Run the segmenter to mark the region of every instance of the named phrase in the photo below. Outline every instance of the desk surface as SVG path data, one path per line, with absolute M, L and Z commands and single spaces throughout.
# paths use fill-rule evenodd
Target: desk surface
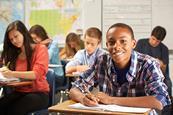
M 9 83 L 1 84 L 0 85 L 3 86 L 15 87 L 28 85 L 32 85 L 32 81 L 23 81 L 19 82 L 13 82 Z
M 77 103 L 71 100 L 68 100 L 64 102 L 53 106 L 48 108 L 49 112 L 56 112 L 67 113 L 71 114 L 69 113 L 84 114 L 97 114 L 101 115 L 99 114 L 106 115 L 113 115 L 111 114 L 118 115 L 148 115 L 150 111 L 148 111 L 144 113 L 131 113 L 119 112 L 115 112 L 101 111 L 88 110 L 76 109 L 69 108 L 68 106 L 72 104 Z

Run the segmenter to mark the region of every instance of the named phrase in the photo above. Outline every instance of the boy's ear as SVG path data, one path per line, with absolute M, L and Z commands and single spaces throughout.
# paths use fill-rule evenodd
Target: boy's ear
M 134 49 L 136 46 L 136 40 L 134 38 L 132 41 L 132 48 Z
M 108 43 L 106 41 L 106 47 L 108 47 Z

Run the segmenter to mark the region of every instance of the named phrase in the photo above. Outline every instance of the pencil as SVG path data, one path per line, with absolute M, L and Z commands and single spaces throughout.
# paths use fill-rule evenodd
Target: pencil
M 91 93 L 85 85 L 84 84 L 82 85 L 83 89 L 83 93 L 86 94 L 91 94 Z
M 6 66 L 8 68 L 9 68 L 10 62 L 8 62 Z

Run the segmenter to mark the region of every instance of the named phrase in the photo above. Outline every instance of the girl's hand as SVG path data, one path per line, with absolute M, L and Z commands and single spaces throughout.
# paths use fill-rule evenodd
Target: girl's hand
M 2 66 L 4 67 L 0 68 L 0 72 L 4 72 L 8 70 L 8 69 L 6 66 Z
M 12 71 L 10 70 L 5 66 L 1 68 L 0 67 L 0 72 L 1 72 L 3 76 L 9 78 L 13 76 Z

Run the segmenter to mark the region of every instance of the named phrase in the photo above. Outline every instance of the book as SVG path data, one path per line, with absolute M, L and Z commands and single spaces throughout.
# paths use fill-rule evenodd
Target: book
M 142 113 L 147 112 L 151 110 L 150 108 L 146 108 L 132 107 L 123 106 L 115 105 L 109 105 L 99 104 L 96 106 L 92 107 L 86 106 L 80 103 L 76 103 L 68 106 L 71 108 L 76 109 L 85 109 L 89 110 L 104 111 L 118 112 L 122 112 L 135 113 Z

